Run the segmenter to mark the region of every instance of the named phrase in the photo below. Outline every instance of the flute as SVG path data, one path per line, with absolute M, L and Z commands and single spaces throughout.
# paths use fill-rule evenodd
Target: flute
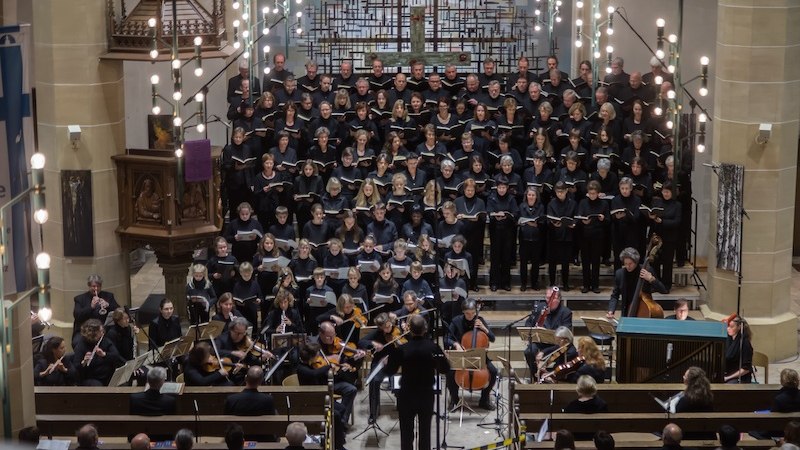
M 56 360 L 53 364 L 51 364 L 45 371 L 45 376 L 51 374 L 55 371 L 56 367 L 63 359 L 65 355 Z
M 98 341 L 94 348 L 93 349 L 90 356 L 88 360 L 83 360 L 85 361 L 81 363 L 84 367 L 88 367 L 92 362 L 93 358 L 94 358 L 96 353 L 99 348 L 101 343 L 106 335 L 103 335 Z

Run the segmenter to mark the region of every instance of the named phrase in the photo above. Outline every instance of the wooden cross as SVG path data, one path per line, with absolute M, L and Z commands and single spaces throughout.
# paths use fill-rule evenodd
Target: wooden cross
M 410 25 L 410 32 L 411 52 L 373 52 L 365 55 L 365 64 L 370 67 L 373 60 L 380 59 L 385 66 L 410 66 L 420 61 L 426 66 L 444 66 L 451 64 L 458 66 L 471 66 L 471 54 L 467 52 L 425 52 L 425 6 L 415 6 L 411 8 Z M 401 20 L 398 14 L 397 21 Z M 397 36 L 399 41 L 401 37 Z

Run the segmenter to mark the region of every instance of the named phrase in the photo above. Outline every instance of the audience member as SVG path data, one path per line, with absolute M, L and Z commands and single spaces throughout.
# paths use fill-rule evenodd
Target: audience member
M 133 437 L 130 443 L 130 450 L 149 450 L 151 443 L 150 439 L 147 434 L 139 433 Z
M 75 450 L 98 450 L 98 445 L 99 439 L 97 430 L 94 425 L 88 424 L 81 427 L 76 434 L 78 446 Z
M 130 414 L 152 416 L 156 416 L 174 414 L 176 410 L 176 398 L 172 395 L 160 393 L 160 390 L 166 380 L 167 375 L 165 367 L 154 367 L 147 372 L 147 379 L 148 387 L 146 391 L 131 394 L 130 403 Z

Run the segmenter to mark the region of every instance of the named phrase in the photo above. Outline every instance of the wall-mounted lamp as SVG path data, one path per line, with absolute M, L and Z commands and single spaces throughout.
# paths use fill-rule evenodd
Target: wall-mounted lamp
M 79 125 L 68 125 L 68 133 L 73 149 L 79 149 L 79 142 L 81 138 L 81 129 Z

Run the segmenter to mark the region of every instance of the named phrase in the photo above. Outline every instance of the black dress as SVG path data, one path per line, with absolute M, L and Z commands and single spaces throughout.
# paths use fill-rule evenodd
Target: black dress
M 608 405 L 603 399 L 598 396 L 595 396 L 588 400 L 582 400 L 576 399 L 570 402 L 563 410 L 566 413 L 579 413 L 584 414 L 603 413 L 608 412 Z

